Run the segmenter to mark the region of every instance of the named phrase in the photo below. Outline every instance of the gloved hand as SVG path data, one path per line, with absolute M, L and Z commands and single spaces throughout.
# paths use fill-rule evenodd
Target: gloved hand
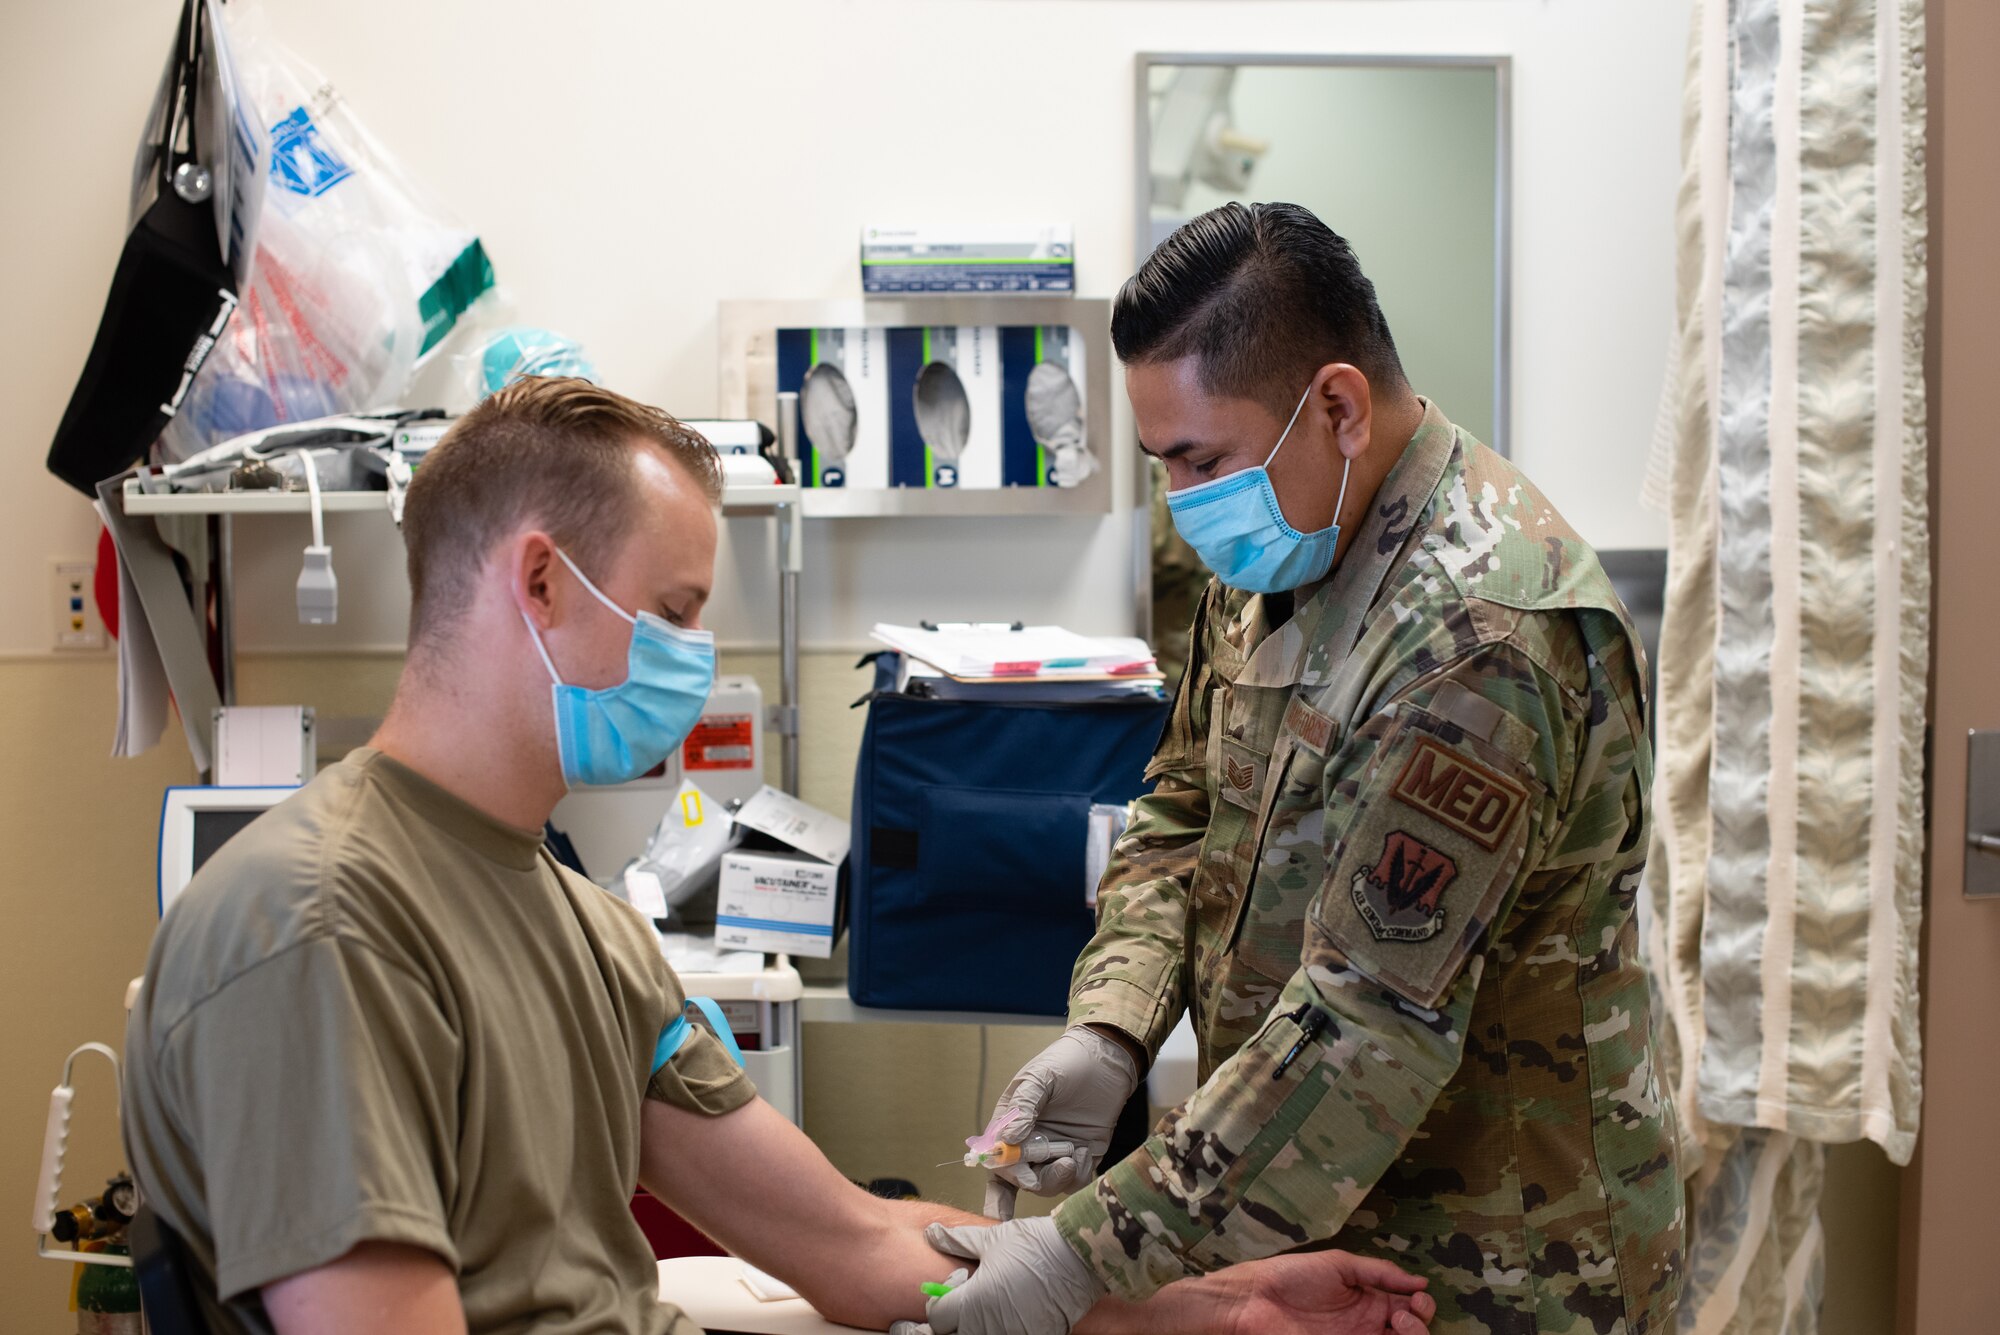
M 1086 1026 L 1071 1027 L 1023 1067 L 1004 1089 L 992 1115 L 997 1122 L 1010 1110 L 1020 1110 L 1001 1138 L 1018 1145 L 1034 1132 L 1075 1145 L 1073 1153 L 1038 1165 L 1022 1162 L 993 1171 L 998 1178 L 1035 1194 L 1052 1195 L 1073 1191 L 1093 1179 L 1125 1103 L 1136 1088 L 1140 1077 L 1134 1059 L 1118 1042 Z
M 991 1226 L 950 1227 L 932 1223 L 924 1234 L 933 1247 L 947 1255 L 980 1263 L 970 1279 L 943 1296 L 930 1299 L 926 1306 L 928 1330 L 936 1335 L 1066 1335 L 1108 1290 L 1062 1238 L 1052 1217 L 1038 1217 Z

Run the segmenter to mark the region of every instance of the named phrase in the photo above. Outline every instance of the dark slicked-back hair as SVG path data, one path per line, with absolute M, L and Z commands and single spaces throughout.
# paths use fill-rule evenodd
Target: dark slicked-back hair
M 1349 244 L 1304 207 L 1285 203 L 1242 204 L 1231 202 L 1187 222 L 1162 242 L 1123 286 L 1114 303 L 1110 333 L 1118 356 L 1126 364 L 1196 359 L 1200 381 L 1210 393 L 1259 401 L 1281 417 L 1289 414 L 1315 371 L 1330 362 L 1350 362 L 1381 389 L 1401 384 L 1405 380 L 1395 344 L 1371 284 Z

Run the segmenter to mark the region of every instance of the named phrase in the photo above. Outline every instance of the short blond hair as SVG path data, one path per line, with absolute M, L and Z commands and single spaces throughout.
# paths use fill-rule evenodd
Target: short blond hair
M 468 601 L 491 545 L 529 521 L 537 524 L 595 578 L 639 517 L 632 450 L 641 442 L 656 446 L 681 466 L 713 505 L 721 501 L 723 482 L 717 453 L 706 439 L 665 412 L 577 377 L 520 377 L 478 404 L 452 427 L 416 468 L 402 519 L 413 605 L 409 633 L 412 648 L 445 626 Z

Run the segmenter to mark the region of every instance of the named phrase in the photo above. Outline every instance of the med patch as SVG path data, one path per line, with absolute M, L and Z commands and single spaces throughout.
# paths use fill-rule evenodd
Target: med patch
M 1525 789 L 1490 769 L 1428 737 L 1419 738 L 1394 783 L 1395 798 L 1473 840 L 1490 851 L 1496 849 L 1527 798 Z
M 1433 1008 L 1452 985 L 1502 907 L 1525 856 L 1532 814 L 1543 790 L 1526 761 L 1421 708 L 1406 707 L 1363 774 L 1331 873 L 1317 902 L 1312 934 L 1337 950 L 1349 966 L 1420 1007 Z

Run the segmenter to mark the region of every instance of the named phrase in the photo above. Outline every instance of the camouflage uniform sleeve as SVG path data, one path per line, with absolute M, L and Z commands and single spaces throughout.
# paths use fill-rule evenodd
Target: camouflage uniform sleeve
M 1370 717 L 1325 761 L 1322 843 L 1327 873 L 1307 911 L 1301 962 L 1264 1024 L 1144 1145 L 1055 1213 L 1063 1236 L 1117 1296 L 1139 1300 L 1178 1278 L 1292 1250 L 1333 1236 L 1399 1155 L 1457 1068 L 1485 959 L 1476 950 L 1488 926 L 1505 914 L 1552 837 L 1587 726 L 1585 706 L 1518 648 L 1502 642 L 1481 647 L 1413 683 Z M 1291 775 L 1318 758 L 1295 751 Z
M 1217 590 L 1213 585 L 1197 609 L 1189 641 L 1189 657 L 1169 720 L 1146 776 L 1156 787 L 1135 802 L 1127 829 L 1115 846 L 1099 891 L 1097 931 L 1078 957 L 1072 977 L 1068 1023 L 1107 1025 L 1123 1032 L 1154 1056 L 1185 1010 L 1184 949 L 1188 898 L 1198 854 L 1208 826 L 1209 794 L 1203 778 L 1207 738 L 1208 656 L 1204 640 Z

